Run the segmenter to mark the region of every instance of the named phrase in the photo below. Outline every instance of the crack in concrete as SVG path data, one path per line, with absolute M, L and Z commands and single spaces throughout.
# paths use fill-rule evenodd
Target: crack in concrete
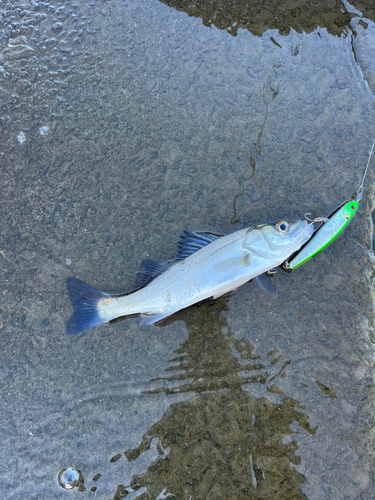
M 278 77 L 277 69 L 281 66 L 281 63 L 273 65 L 273 71 L 276 76 L 275 82 L 272 81 L 272 75 L 269 75 L 266 81 L 263 85 L 263 102 L 265 106 L 265 115 L 257 140 L 250 145 L 250 156 L 249 160 L 250 170 L 250 175 L 248 176 L 241 174 L 238 179 L 238 183 L 241 189 L 240 193 L 235 195 L 233 201 L 233 216 L 231 219 L 231 224 L 239 223 L 240 221 L 238 217 L 236 205 L 239 199 L 244 195 L 245 191 L 244 183 L 252 178 L 255 174 L 256 161 L 254 156 L 260 157 L 261 153 L 261 147 L 260 142 L 268 116 L 268 111 L 270 100 L 274 100 L 279 94 Z M 268 86 L 268 95 L 266 95 L 266 90 Z

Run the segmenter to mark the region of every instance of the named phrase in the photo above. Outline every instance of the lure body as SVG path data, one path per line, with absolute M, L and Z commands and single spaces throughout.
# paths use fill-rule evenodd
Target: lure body
M 293 269 L 301 265 L 313 257 L 329 245 L 344 229 L 350 221 L 358 209 L 358 201 L 349 201 L 342 207 L 318 229 L 316 233 L 307 244 L 292 260 L 287 267 Z

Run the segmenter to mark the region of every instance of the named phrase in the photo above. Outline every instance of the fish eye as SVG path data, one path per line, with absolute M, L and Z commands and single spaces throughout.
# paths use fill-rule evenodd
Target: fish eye
M 289 227 L 288 223 L 284 221 L 281 221 L 276 224 L 275 229 L 279 231 L 279 232 L 286 233 L 288 231 Z
M 356 207 L 355 205 L 352 205 L 351 208 L 353 211 L 357 208 Z

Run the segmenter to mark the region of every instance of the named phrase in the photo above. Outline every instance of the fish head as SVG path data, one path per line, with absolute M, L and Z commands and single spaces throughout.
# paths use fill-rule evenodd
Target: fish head
M 263 236 L 267 242 L 270 253 L 279 252 L 286 258 L 301 247 L 305 243 L 310 239 L 314 231 L 314 227 L 305 220 L 301 220 L 293 223 L 289 223 L 285 221 L 281 221 L 274 225 L 267 225 L 260 228 Z

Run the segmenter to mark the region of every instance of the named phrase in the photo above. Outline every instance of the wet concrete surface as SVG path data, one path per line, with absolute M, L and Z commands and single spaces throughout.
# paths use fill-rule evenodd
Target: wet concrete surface
M 3 2 L 0 6 L 1 189 L 0 222 L 1 317 L 0 408 L 1 426 L 0 471 L 3 499 L 114 498 L 183 498 L 362 499 L 374 499 L 373 438 L 374 374 L 372 212 L 373 174 L 370 168 L 360 209 L 342 236 L 323 252 L 290 274 L 280 271 L 271 279 L 277 290 L 271 295 L 250 283 L 218 301 L 192 307 L 155 326 L 138 326 L 139 320 L 130 319 L 74 337 L 65 336 L 65 324 L 71 312 L 64 281 L 73 275 L 102 290 L 120 292 L 131 289 L 141 259 L 165 260 L 176 256 L 179 235 L 185 230 L 206 230 L 223 233 L 258 223 L 300 219 L 307 212 L 327 216 L 358 189 L 375 132 L 372 46 L 375 39 L 371 6 L 342 4 L 346 18 L 338 33 L 310 19 L 312 30 L 293 28 L 281 33 L 261 17 L 261 37 L 247 28 L 228 33 L 227 27 L 205 26 L 199 16 L 194 17 L 156 1 L 132 2 Z M 73 489 L 63 490 L 57 476 L 69 466 L 80 472 L 83 478 Z

